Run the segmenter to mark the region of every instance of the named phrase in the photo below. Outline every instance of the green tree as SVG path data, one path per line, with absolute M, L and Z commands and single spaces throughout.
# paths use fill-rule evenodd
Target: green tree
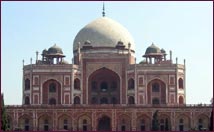
M 158 117 L 158 111 L 157 109 L 153 115 L 152 126 L 152 131 L 158 131 L 159 130 Z
M 1 130 L 5 130 L 3 131 L 8 130 L 8 124 L 7 117 L 5 109 L 3 95 L 1 95 Z

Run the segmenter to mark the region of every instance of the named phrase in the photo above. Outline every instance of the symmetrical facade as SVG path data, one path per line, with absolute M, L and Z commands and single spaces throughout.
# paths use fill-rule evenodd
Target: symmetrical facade
M 151 130 L 153 115 L 158 109 L 159 130 L 188 130 L 194 128 L 209 128 L 209 119 L 211 111 L 211 106 L 186 106 L 185 77 L 185 60 L 183 64 L 173 63 L 171 50 L 169 59 L 167 59 L 165 50 L 159 48 L 153 44 L 147 48 L 143 57 L 146 58 L 137 65 L 135 55 L 135 43 L 128 31 L 118 23 L 111 19 L 104 16 L 93 21 L 80 30 L 74 39 L 73 48 L 73 61 L 71 65 L 63 59 L 65 56 L 61 48 L 55 45 L 46 50 L 42 50 L 42 59 L 38 60 L 38 51 L 35 64 L 23 65 L 23 105 L 19 106 L 7 106 L 7 112 L 11 129 L 20 128 L 26 130 L 60 130 L 64 129 L 69 130 L 111 130 L 115 131 L 146 130 Z

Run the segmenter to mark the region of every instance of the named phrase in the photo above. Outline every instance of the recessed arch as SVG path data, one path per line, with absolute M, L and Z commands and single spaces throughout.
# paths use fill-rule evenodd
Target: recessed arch
M 81 84 L 80 83 L 80 79 L 79 78 L 75 78 L 74 81 L 74 89 L 79 90 L 80 90 Z
M 209 119 L 210 119 L 207 115 L 203 114 L 200 114 L 196 116 L 195 120 L 197 129 L 199 130 L 203 130 L 204 129 L 209 130 L 209 124 L 210 126 Z
M 190 129 L 190 122 L 191 124 L 190 116 L 186 114 L 181 114 L 177 116 L 176 116 L 175 120 L 176 118 L 176 124 L 175 122 L 176 126 L 174 127 L 176 127 L 176 131 L 186 131 Z
M 78 121 L 78 130 L 83 131 L 90 131 L 91 129 L 91 123 L 92 125 L 91 118 L 89 116 L 84 114 L 84 115 L 79 116 Z
M 61 83 L 60 85 L 59 81 L 52 79 L 48 79 L 50 80 L 45 81 L 42 86 L 43 86 L 42 89 L 42 103 L 45 104 L 49 104 L 50 99 L 54 98 L 56 101 L 55 105 L 56 104 L 61 104 Z
M 128 89 L 130 90 L 135 88 L 135 82 L 133 78 L 130 78 L 128 81 Z
M 160 114 L 158 118 L 159 122 L 159 130 L 162 131 L 168 131 L 172 128 L 170 128 L 171 124 L 170 116 L 166 114 Z
M 98 123 L 97 130 L 100 131 L 111 131 L 111 118 L 105 115 L 103 116 L 102 117 L 98 119 Z
M 155 78 L 156 79 L 152 79 L 151 82 L 150 80 L 147 86 L 147 96 L 148 104 L 152 104 L 153 102 L 154 97 L 158 99 L 159 100 L 159 104 L 166 104 L 167 100 L 167 94 L 166 83 L 163 81 L 159 79 Z
M 43 114 L 39 116 L 38 121 L 39 130 L 45 131 L 49 131 L 53 129 L 53 119 L 51 115 L 47 114 Z
M 27 77 L 27 79 L 25 79 L 25 90 L 30 90 L 30 81 Z
M 94 101 L 94 95 L 98 95 L 97 94 L 100 96 L 96 96 L 97 103 L 96 104 L 109 104 L 120 103 L 120 78 L 118 74 L 111 70 L 107 68 L 103 67 L 95 71 L 89 76 L 88 83 L 88 103 L 91 104 L 95 104 Z M 114 101 L 112 101 L 112 99 L 114 96 Z
M 135 101 L 134 96 L 129 96 L 128 99 L 128 104 L 135 104 Z
M 131 129 L 131 117 L 125 114 L 120 114 L 122 115 L 118 116 L 118 120 L 117 123 L 118 121 L 118 126 L 117 126 L 119 131 L 130 131 Z
M 27 105 L 31 104 L 30 103 L 30 99 L 29 96 L 25 96 L 25 97 L 24 101 L 25 100 L 24 104 Z
M 20 116 L 18 120 L 19 120 L 18 125 L 20 129 L 21 127 L 21 129 L 26 131 L 33 130 L 33 118 L 29 115 L 25 114 L 21 116 Z
M 179 89 L 183 89 L 184 88 L 183 85 L 183 79 L 181 78 L 180 77 L 178 81 Z
M 184 104 L 184 97 L 183 96 L 179 96 L 179 104 Z
M 150 129 L 151 124 L 151 120 L 149 116 L 145 114 L 143 114 L 137 118 L 137 131 L 149 131 Z
M 59 116 L 58 119 L 58 126 L 59 130 L 73 130 L 72 125 L 72 118 L 67 114 L 63 114 Z

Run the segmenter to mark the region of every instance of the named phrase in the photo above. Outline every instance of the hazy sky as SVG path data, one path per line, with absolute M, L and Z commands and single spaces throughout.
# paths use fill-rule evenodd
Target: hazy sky
M 178 62 L 183 65 L 183 59 L 186 59 L 186 98 L 188 104 L 197 103 L 209 103 L 213 95 L 213 9 L 213 2 L 158 2 L 154 1 L 150 2 L 115 2 L 105 1 L 106 11 L 106 16 L 111 18 L 120 23 L 131 33 L 135 41 L 137 62 L 141 61 L 146 49 L 152 42 L 159 47 L 164 49 L 168 52 L 172 49 L 173 59 L 175 63 L 175 57 L 178 57 Z M 31 56 L 35 64 L 36 51 L 42 52 L 43 49 L 51 47 L 55 43 L 62 48 L 66 56 L 65 60 L 71 62 L 73 54 L 73 40 L 80 29 L 90 22 L 102 16 L 102 2 L 37 2 L 1 2 L 1 18 L 2 22 L 1 29 L 1 82 L 1 89 L 4 94 L 5 104 L 22 104 L 22 60 L 25 59 L 25 64 L 29 64 Z

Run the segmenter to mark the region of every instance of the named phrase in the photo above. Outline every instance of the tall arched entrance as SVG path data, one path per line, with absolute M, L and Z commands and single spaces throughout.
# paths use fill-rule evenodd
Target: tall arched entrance
M 51 79 L 49 80 L 47 80 L 44 84 L 43 82 L 42 95 L 42 104 L 51 104 L 49 105 L 61 104 L 61 86 L 59 82 L 55 80 Z
M 153 80 L 149 82 L 147 86 L 148 104 L 158 105 L 161 104 L 166 104 L 167 100 L 166 93 L 166 85 L 162 80 L 158 79 L 153 79 Z
M 104 67 L 94 72 L 89 76 L 88 87 L 88 99 L 89 104 L 119 104 L 120 102 L 120 79 L 118 75 L 114 72 Z
M 111 131 L 111 121 L 109 117 L 105 116 L 103 116 L 103 117 L 99 119 L 98 123 L 98 127 L 97 130 L 100 131 Z

